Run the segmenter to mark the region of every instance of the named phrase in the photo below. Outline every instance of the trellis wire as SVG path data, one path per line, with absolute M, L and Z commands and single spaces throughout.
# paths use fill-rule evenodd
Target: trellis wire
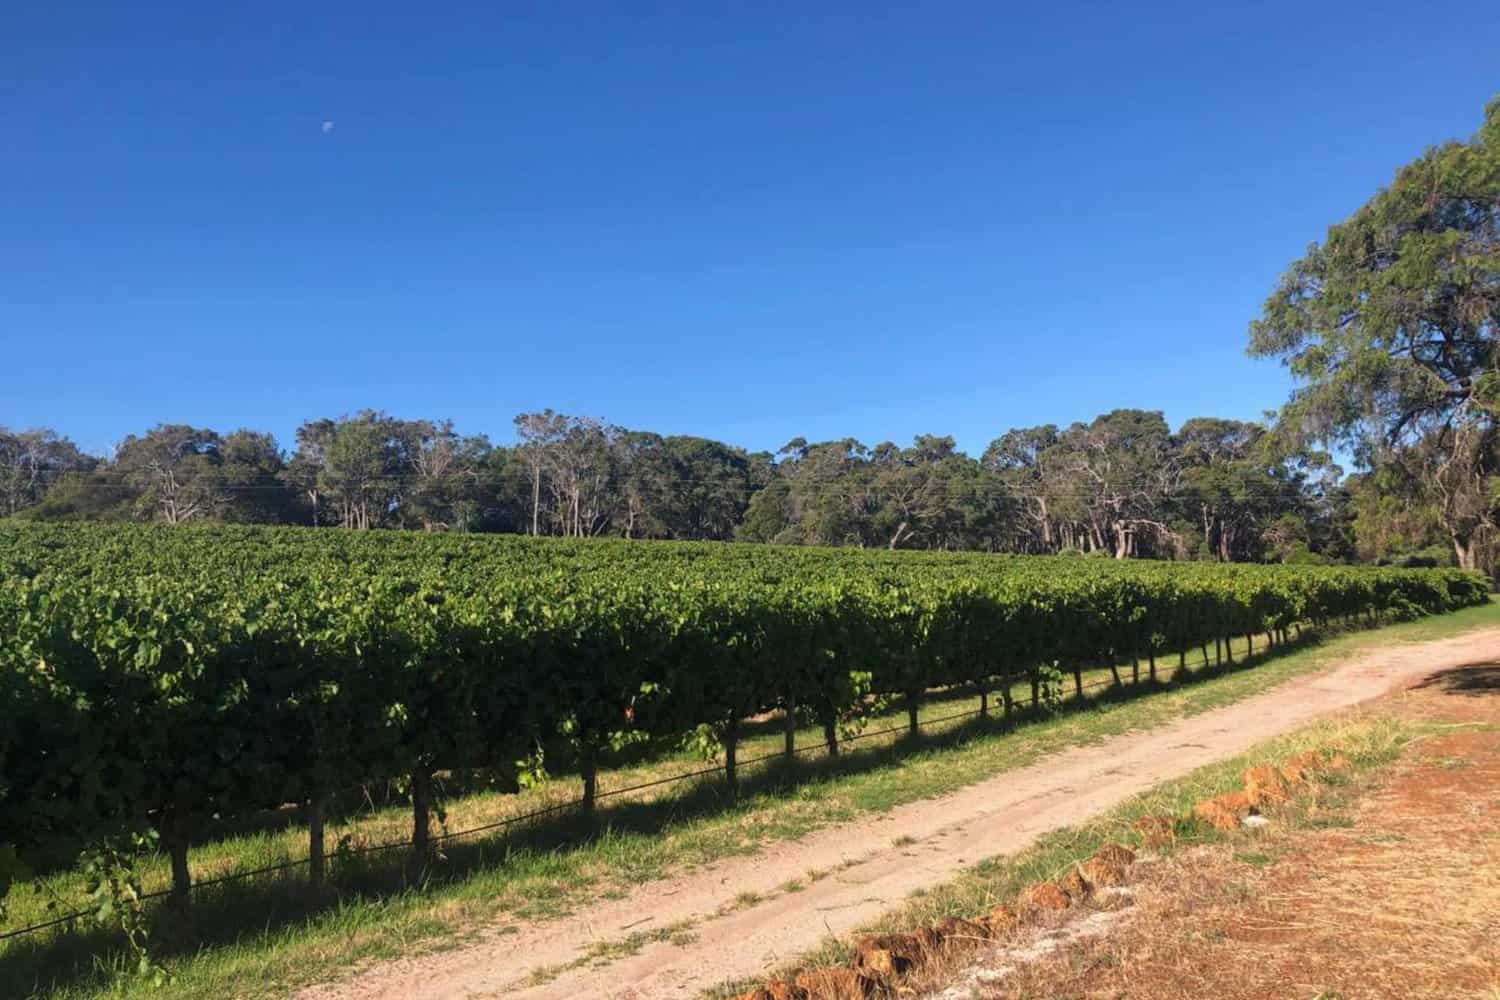
M 578 808 L 585 800 L 578 798 L 459 831 L 446 832 L 429 838 L 430 843 L 444 842 L 525 822 Z M 310 863 L 311 856 L 292 859 L 274 865 L 191 882 L 189 892 L 272 873 L 292 870 Z M 700 769 L 598 793 L 595 801 L 724 772 L 725 764 Z M 16 938 L 89 917 L 93 911 L 82 910 L 13 930 L 0 932 L 0 941 Z M 737 766 L 742 767 L 828 749 L 826 742 L 813 742 L 789 751 L 778 751 L 740 761 Z M 415 846 L 410 839 L 337 852 L 336 857 L 356 857 Z M 917 729 L 966 718 L 992 714 L 985 710 L 975 709 L 919 721 Z M 857 733 L 842 740 L 843 744 L 885 735 L 911 731 L 910 725 L 898 725 L 879 730 Z M 1077 691 L 1088 691 L 1103 687 L 1127 687 L 1140 681 L 1116 683 L 1112 676 L 1082 684 L 1068 700 L 1077 700 Z M 141 894 L 137 900 L 144 902 L 169 896 L 174 891 L 169 888 Z M 1169 679 L 1187 666 L 1158 667 L 1156 680 Z M 1246 661 L 1211 663 L 1205 651 L 1201 666 L 1235 666 Z

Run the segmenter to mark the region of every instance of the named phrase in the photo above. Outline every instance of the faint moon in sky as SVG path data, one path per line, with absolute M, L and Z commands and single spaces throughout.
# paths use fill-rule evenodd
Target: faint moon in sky
M 324 120 L 321 124 L 321 132 L 325 134 L 331 133 L 334 130 L 335 122 L 331 120 Z

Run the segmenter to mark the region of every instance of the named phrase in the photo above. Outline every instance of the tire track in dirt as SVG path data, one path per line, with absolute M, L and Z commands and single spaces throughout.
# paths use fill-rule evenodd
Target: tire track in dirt
M 878 917 L 917 889 L 944 881 L 983 858 L 1023 849 L 1048 830 L 1079 823 L 1141 791 L 1307 723 L 1316 717 L 1366 701 L 1442 668 L 1500 660 L 1500 629 L 1488 628 L 1440 641 L 1364 651 L 1323 671 L 1200 715 L 1060 753 L 937 798 L 908 803 L 884 813 L 638 887 L 623 899 L 602 902 L 566 917 L 448 951 L 378 964 L 344 981 L 303 990 L 301 1000 L 430 1000 L 499 996 L 538 1000 L 595 997 L 647 1000 L 692 997 L 721 981 L 754 975 Z M 693 940 L 651 942 L 632 955 L 571 968 L 595 944 L 686 924 Z M 803 888 L 739 906 L 741 893 L 765 893 L 813 871 L 833 871 Z M 560 970 L 552 980 L 529 986 L 538 970 Z

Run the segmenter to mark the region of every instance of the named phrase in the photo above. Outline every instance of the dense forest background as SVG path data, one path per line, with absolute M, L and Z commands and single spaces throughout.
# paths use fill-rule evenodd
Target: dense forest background
M 90 455 L 51 430 L 0 431 L 0 517 L 279 523 L 325 526 L 712 540 L 1242 561 L 1443 563 L 1496 572 L 1500 531 L 1500 103 L 1496 99 L 1474 137 L 1430 148 L 1288 268 L 1249 329 L 1249 352 L 1287 365 L 1298 388 L 1266 424 L 1198 417 L 1172 430 L 1158 411 L 1123 409 L 1063 428 L 1046 425 L 1003 432 L 977 457 L 958 452 L 951 436 L 919 435 L 909 444 L 792 440 L 774 455 L 692 436 L 666 436 L 547 411 L 516 416 L 513 445 L 500 446 L 442 420 L 402 420 L 377 410 L 304 422 L 289 451 L 265 432 L 165 424 L 125 438 L 109 457 Z M 1347 477 L 1330 455 L 1346 455 L 1356 471 Z
M 1001 434 L 978 458 L 958 452 L 951 437 L 920 435 L 909 445 L 792 441 L 774 456 L 699 437 L 657 435 L 548 411 L 515 417 L 516 444 L 501 447 L 440 420 L 404 420 L 376 411 L 304 422 L 289 453 L 267 432 L 163 425 L 126 438 L 109 458 L 86 455 L 66 438 L 48 430 L 0 431 L 0 501 L 6 514 L 28 518 L 234 522 L 709 540 L 904 548 L 934 548 L 1238 561 L 1454 560 L 1437 520 L 1381 490 L 1379 475 L 1346 478 L 1323 451 L 1285 451 L 1262 424 L 1207 418 L 1188 420 L 1174 433 L 1158 411 L 1118 410 L 1070 427 L 1040 426 Z

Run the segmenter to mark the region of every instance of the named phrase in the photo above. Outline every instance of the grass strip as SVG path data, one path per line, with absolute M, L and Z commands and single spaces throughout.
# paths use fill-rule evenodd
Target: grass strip
M 1415 722 L 1379 714 L 1355 718 L 1319 722 L 1152 788 L 1085 823 L 1052 831 L 1022 852 L 984 860 L 943 885 L 913 893 L 906 903 L 842 938 L 835 939 L 764 976 L 722 984 L 703 994 L 706 1000 L 721 1000 L 749 991 L 768 979 L 791 979 L 799 971 L 827 966 L 846 966 L 853 957 L 852 941 L 865 934 L 909 933 L 949 916 L 975 920 L 1001 904 L 1012 904 L 1025 887 L 1062 876 L 1109 842 L 1145 850 L 1132 824 L 1146 816 L 1190 816 L 1195 803 L 1239 788 L 1244 770 L 1258 763 L 1279 763 L 1303 751 L 1335 747 L 1349 759 L 1349 770 L 1323 772 L 1316 780 L 1314 793 L 1300 795 L 1273 810 L 1276 833 L 1341 825 L 1349 823 L 1345 810 L 1360 796 L 1381 769 L 1396 761 L 1411 743 L 1445 729 L 1441 724 Z M 1264 834 L 1248 829 L 1220 833 L 1206 824 L 1180 821 L 1174 841 L 1149 847 L 1151 853 L 1168 855 L 1208 844 L 1234 843 L 1238 860 L 1263 866 L 1275 860 Z

